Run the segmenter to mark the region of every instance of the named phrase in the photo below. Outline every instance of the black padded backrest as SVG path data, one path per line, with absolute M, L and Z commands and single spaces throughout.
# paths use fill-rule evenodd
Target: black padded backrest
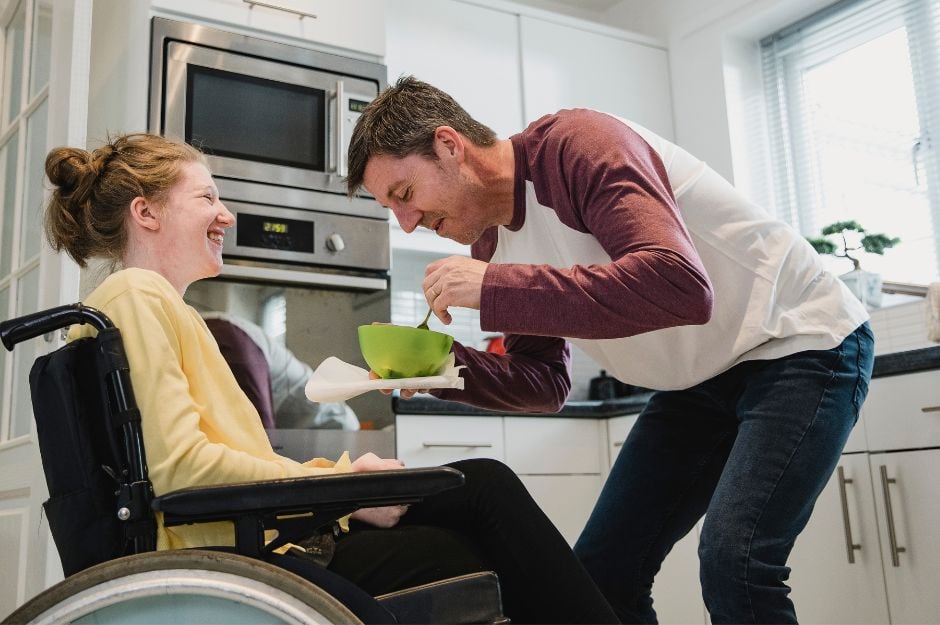
M 129 553 L 121 525 L 116 516 L 118 483 L 112 475 L 120 475 L 124 467 L 109 419 L 107 387 L 100 373 L 96 339 L 86 338 L 72 342 L 56 351 L 37 359 L 29 373 L 32 401 L 43 468 L 50 496 L 44 507 L 65 574 L 70 575 L 91 566 Z

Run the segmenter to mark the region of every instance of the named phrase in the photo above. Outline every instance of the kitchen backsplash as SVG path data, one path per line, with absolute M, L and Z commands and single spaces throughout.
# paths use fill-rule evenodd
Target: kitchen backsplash
M 876 355 L 934 346 L 927 338 L 926 303 L 923 298 L 901 298 L 902 303 L 871 311 L 871 323 L 876 339 Z M 424 276 L 425 266 L 440 256 L 411 251 L 406 254 L 395 251 L 392 267 L 392 323 L 403 325 L 417 325 L 427 312 L 427 305 L 421 286 Z M 482 349 L 491 333 L 480 330 L 478 311 L 465 309 L 452 309 L 453 323 L 446 327 L 432 315 L 429 325 L 432 329 L 449 333 L 463 344 Z M 572 345 L 572 390 L 568 400 L 576 401 L 587 400 L 590 379 L 598 375 L 600 368 L 588 355 Z

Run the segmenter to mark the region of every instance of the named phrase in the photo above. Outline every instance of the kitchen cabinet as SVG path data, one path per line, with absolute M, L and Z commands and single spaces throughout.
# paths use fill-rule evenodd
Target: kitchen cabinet
M 799 538 L 791 555 L 793 598 L 799 619 L 809 622 L 844 623 L 940 623 L 940 595 L 936 591 L 936 581 L 940 575 L 940 498 L 936 480 L 940 467 L 940 371 L 935 370 L 873 379 L 861 420 L 866 446 L 862 452 L 844 454 L 834 475 L 819 498 L 807 528 Z
M 675 544 L 655 578 L 652 593 L 659 623 L 665 624 L 678 623 L 706 623 L 706 613 L 699 578 L 699 562 L 697 553 L 698 539 L 698 526 Z M 608 438 L 608 456 L 611 467 L 616 459 L 630 430 L 636 421 L 638 415 L 627 415 L 607 419 Z
M 575 542 L 593 507 L 602 485 L 606 440 L 603 424 L 600 420 L 587 418 L 415 415 L 398 414 L 396 421 L 396 431 L 398 456 L 408 467 L 431 466 L 461 459 L 478 457 L 493 458 L 503 462 L 517 473 L 532 495 L 570 544 Z
M 867 453 L 844 454 L 833 476 L 818 498 L 810 521 L 798 538 L 788 562 L 792 572 L 789 582 L 797 617 L 802 621 L 814 623 L 849 624 L 888 623 L 888 610 L 870 470 Z
M 338 2 L 327 0 L 264 0 L 264 6 L 243 0 L 150 0 L 154 10 L 172 19 L 210 23 L 223 29 L 227 26 L 240 30 L 252 31 L 252 34 L 265 33 L 289 40 L 300 40 L 346 51 L 357 51 L 379 58 L 385 54 L 385 3 L 372 0 L 345 0 Z
M 502 139 L 523 129 L 522 96 L 519 62 L 517 15 L 453 0 L 389 0 L 386 18 L 386 62 L 390 84 L 402 75 L 412 75 L 449 93 L 472 117 L 491 127 Z
M 545 114 L 564 108 L 585 107 L 604 111 L 635 121 L 670 141 L 674 136 L 668 54 L 663 47 L 527 16 L 520 16 L 522 74 L 526 121 L 530 122 Z

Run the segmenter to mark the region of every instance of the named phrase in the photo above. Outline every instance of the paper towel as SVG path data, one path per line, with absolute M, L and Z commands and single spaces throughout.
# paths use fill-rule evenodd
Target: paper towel
M 465 381 L 459 376 L 459 372 L 464 366 L 455 366 L 455 358 L 452 352 L 437 375 L 423 377 L 392 379 L 370 379 L 368 370 L 349 364 L 335 357 L 329 357 L 318 366 L 305 386 L 305 393 L 308 399 L 317 402 L 332 402 L 343 401 L 372 390 L 389 389 L 429 389 L 454 388 L 463 390 Z

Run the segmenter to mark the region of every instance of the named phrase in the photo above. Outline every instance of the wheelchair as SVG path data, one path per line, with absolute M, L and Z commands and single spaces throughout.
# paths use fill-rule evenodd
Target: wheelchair
M 439 467 L 342 474 L 187 488 L 155 497 L 149 478 L 141 427 L 120 332 L 103 313 L 79 303 L 54 308 L 0 323 L 0 341 L 11 351 L 17 343 L 76 324 L 92 324 L 98 336 L 76 340 L 36 360 L 30 372 L 30 388 L 44 473 L 50 496 L 43 506 L 67 578 L 20 606 L 1 623 L 276 623 L 280 624 L 439 623 L 509 623 L 501 608 L 498 580 L 492 572 L 475 573 L 375 597 L 317 563 L 275 551 L 334 524 L 336 520 L 360 508 L 413 503 L 431 495 L 463 484 L 463 474 L 449 467 Z M 162 513 L 165 526 L 229 520 L 234 525 L 235 547 L 156 551 L 156 512 Z M 268 542 L 265 531 L 276 530 L 276 538 Z

